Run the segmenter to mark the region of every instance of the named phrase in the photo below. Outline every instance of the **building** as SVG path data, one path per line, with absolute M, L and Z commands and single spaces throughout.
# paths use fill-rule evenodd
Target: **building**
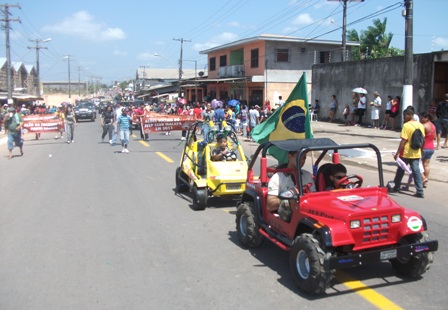
M 12 95 L 13 99 L 36 98 L 36 80 L 37 78 L 36 71 L 33 65 L 27 65 L 21 62 L 13 62 L 10 67 L 11 71 L 11 85 Z M 8 88 L 7 75 L 7 65 L 6 58 L 0 58 L 0 99 L 3 100 L 7 99 Z
M 251 105 L 262 105 L 264 100 L 270 100 L 272 104 L 278 102 L 279 96 L 283 96 L 283 101 L 287 98 L 303 73 L 307 73 L 307 80 L 311 84 L 311 72 L 313 64 L 340 62 L 342 57 L 341 42 L 325 40 L 310 40 L 287 36 L 269 35 L 262 35 L 240 40 L 199 52 L 208 56 L 208 78 L 203 81 L 207 84 L 207 96 L 212 99 L 216 98 L 220 100 L 236 99 L 247 102 Z M 347 42 L 347 47 L 358 46 L 359 42 Z M 348 59 L 352 58 L 349 53 Z
M 313 66 L 312 75 L 313 84 L 312 93 L 312 99 L 319 99 L 321 103 L 320 118 L 326 117 L 329 109 L 328 105 L 331 95 L 336 95 L 339 103 L 339 109 L 335 119 L 343 119 L 342 113 L 345 103 L 352 103 L 352 94 L 351 90 L 357 87 L 363 87 L 368 91 L 367 102 L 373 101 L 373 92 L 378 91 L 382 99 L 382 107 L 379 120 L 383 119 L 386 107 L 387 96 L 402 96 L 404 77 L 404 56 L 382 58 L 326 64 L 317 64 Z M 433 98 L 438 102 L 442 101 L 445 93 L 448 93 L 448 52 L 440 51 L 423 54 L 414 54 L 413 59 L 413 100 L 412 104 L 417 114 L 427 110 Z M 369 105 L 364 116 L 364 123 L 371 124 Z M 398 128 L 400 122 L 396 122 Z

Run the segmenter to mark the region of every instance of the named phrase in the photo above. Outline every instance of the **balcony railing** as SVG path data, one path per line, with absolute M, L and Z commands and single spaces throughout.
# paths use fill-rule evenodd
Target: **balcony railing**
M 232 66 L 220 67 L 218 70 L 218 77 L 221 78 L 228 78 L 239 77 L 243 77 L 245 76 L 244 65 L 230 65 Z

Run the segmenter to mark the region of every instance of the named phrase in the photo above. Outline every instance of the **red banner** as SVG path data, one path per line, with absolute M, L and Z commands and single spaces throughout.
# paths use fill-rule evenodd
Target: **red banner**
M 36 115 L 24 116 L 22 117 L 23 121 L 23 125 L 24 133 L 36 133 L 55 132 L 59 132 L 64 131 L 64 120 L 58 118 L 57 115 L 49 114 L 44 115 Z
M 195 119 L 193 115 L 170 115 L 162 114 L 151 112 L 146 115 L 143 119 L 143 129 L 145 133 L 157 132 L 172 131 L 180 130 L 185 129 L 195 122 Z

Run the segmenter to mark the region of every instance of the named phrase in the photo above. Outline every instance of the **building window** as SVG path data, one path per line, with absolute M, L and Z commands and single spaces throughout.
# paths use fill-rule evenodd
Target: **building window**
M 330 52 L 320 52 L 320 62 L 318 63 L 329 63 L 330 61 Z
M 276 61 L 279 62 L 289 62 L 289 50 L 287 49 L 276 49 Z
M 251 68 L 258 68 L 259 66 L 259 49 L 252 49 L 251 52 Z
M 220 55 L 220 67 L 224 67 L 227 66 L 227 59 L 226 55 L 222 55 L 221 57 Z
M 210 62 L 209 67 L 210 71 L 215 71 L 216 69 L 216 58 L 214 57 L 212 58 L 210 58 Z

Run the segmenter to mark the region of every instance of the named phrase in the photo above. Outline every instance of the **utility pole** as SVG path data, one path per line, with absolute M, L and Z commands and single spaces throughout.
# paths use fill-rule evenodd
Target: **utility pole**
M 7 93 L 8 91 L 7 100 L 8 104 L 13 104 L 12 93 L 11 69 L 10 52 L 10 41 L 9 32 L 10 28 L 9 23 L 12 21 L 16 21 L 20 22 L 20 18 L 12 19 L 8 17 L 10 16 L 9 9 L 11 7 L 16 7 L 20 9 L 20 5 L 0 4 L 0 8 L 3 8 L 3 12 L 4 18 L 0 19 L 0 21 L 5 22 L 4 27 L 5 31 L 6 43 L 6 56 L 7 84 Z
M 403 97 L 402 112 L 407 107 L 413 105 L 413 0 L 404 0 L 405 4 L 405 45 L 404 68 L 404 76 L 403 93 Z
M 179 62 L 179 70 L 178 87 L 178 97 L 180 98 L 182 94 L 181 86 L 182 72 L 182 63 L 183 47 L 183 43 L 186 42 L 191 42 L 191 40 L 185 40 L 182 38 L 178 39 L 174 39 L 173 37 L 173 40 L 182 42 L 181 43 L 180 55 Z
M 68 93 L 69 99 L 69 103 L 71 103 L 71 88 L 70 71 L 70 55 L 68 54 L 69 55 L 65 56 L 67 58 L 68 62 L 68 89 L 69 95 Z
M 76 67 L 78 68 L 78 96 L 81 97 L 80 94 L 81 94 L 80 87 L 80 76 L 81 66 Z
M 342 49 L 341 60 L 342 62 L 347 60 L 346 44 L 347 38 L 346 40 L 347 35 L 347 31 L 346 27 L 347 23 L 347 2 L 363 2 L 366 0 L 326 0 L 329 1 L 338 1 L 342 3 L 343 9 L 343 16 L 342 35 Z
M 147 78 L 146 72 L 146 68 L 150 68 L 150 66 L 146 66 L 144 65 L 139 67 L 143 69 L 142 75 L 143 77 L 143 83 L 140 85 L 142 85 L 141 90 L 143 90 L 145 86 L 146 82 L 146 76 Z M 136 88 L 136 85 L 134 85 L 134 88 Z M 139 79 L 141 78 L 139 77 L 138 77 Z
M 38 44 L 42 42 L 47 42 L 51 40 L 50 38 L 45 40 L 37 39 L 33 40 L 29 39 L 30 42 L 34 42 L 36 44 L 32 47 L 28 47 L 28 49 L 35 49 L 36 51 L 36 96 L 39 98 L 41 96 L 40 83 L 40 74 L 39 55 L 39 50 L 42 49 L 47 49 L 47 47 L 43 47 Z

